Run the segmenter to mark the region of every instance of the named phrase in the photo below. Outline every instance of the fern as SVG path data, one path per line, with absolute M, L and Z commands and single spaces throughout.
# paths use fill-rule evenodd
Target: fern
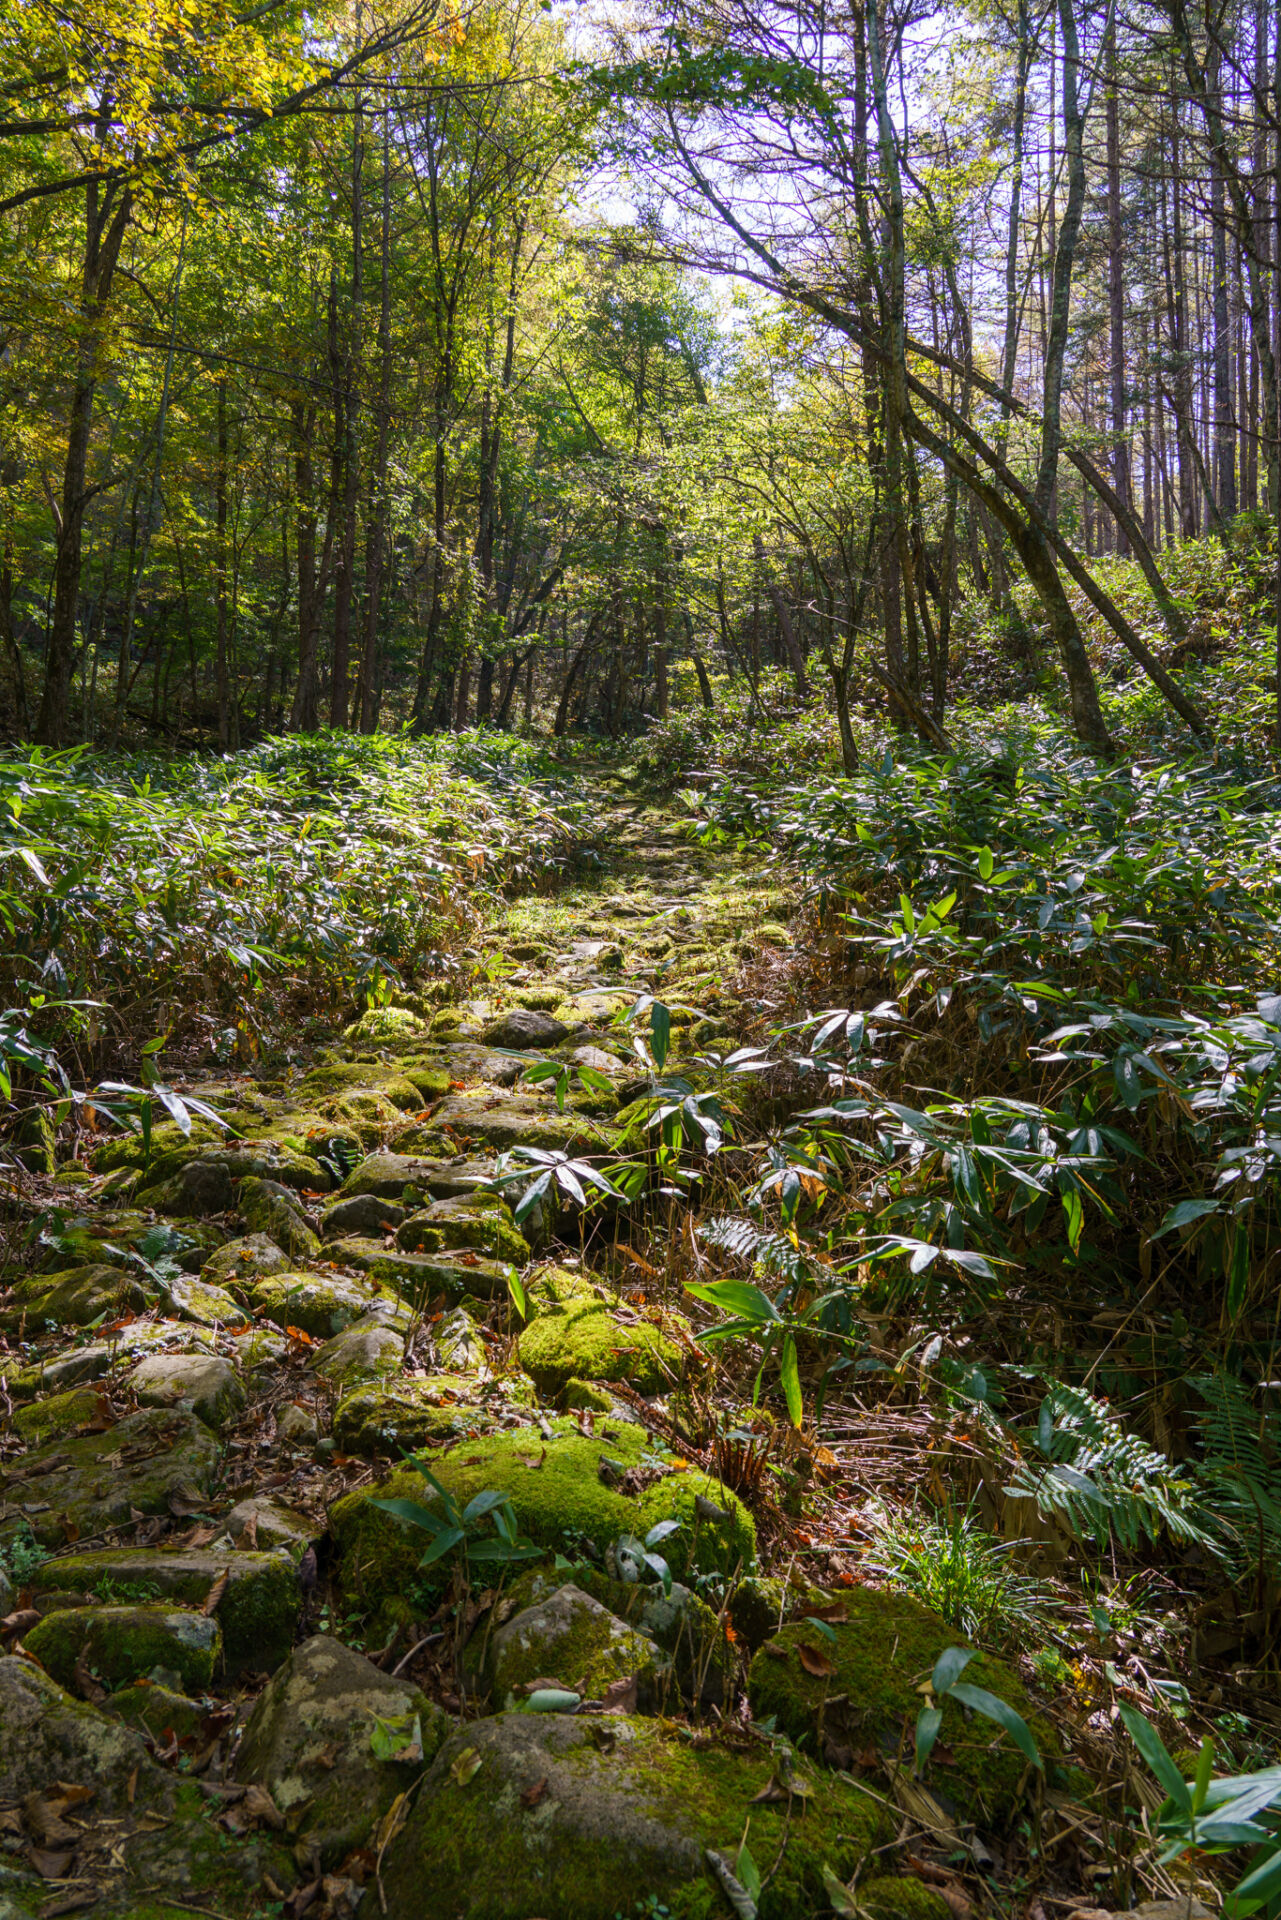
M 793 1287 L 803 1278 L 807 1270 L 804 1256 L 786 1236 L 763 1228 L 739 1216 L 721 1215 L 700 1226 L 699 1238 L 707 1246 L 738 1259 L 752 1266 L 759 1276 L 780 1278 Z
M 1024 1457 L 1006 1491 L 1011 1496 L 1032 1499 L 1043 1518 L 1056 1518 L 1075 1534 L 1104 1546 L 1113 1538 L 1125 1548 L 1135 1549 L 1142 1538 L 1155 1542 L 1165 1531 L 1174 1539 L 1215 1550 L 1218 1543 L 1203 1511 L 1197 1477 L 1176 1467 L 1168 1457 L 1127 1430 L 1107 1405 L 1081 1389 L 1055 1381 L 1041 1406 L 1034 1441 L 1047 1464 Z
M 1250 1575 L 1281 1565 L 1281 1423 L 1275 1413 L 1260 1413 L 1251 1402 L 1247 1388 L 1237 1377 L 1220 1372 L 1193 1378 L 1190 1383 L 1206 1403 L 1193 1417 L 1202 1452 L 1198 1470 L 1223 1536 L 1230 1562 L 1237 1574 Z

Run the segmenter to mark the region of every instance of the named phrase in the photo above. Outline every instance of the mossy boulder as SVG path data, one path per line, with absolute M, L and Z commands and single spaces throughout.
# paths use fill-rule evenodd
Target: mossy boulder
M 530 1258 L 530 1246 L 515 1224 L 510 1209 L 497 1193 L 479 1191 L 434 1202 L 428 1207 L 410 1214 L 396 1230 L 397 1245 L 406 1252 L 473 1249 L 522 1267 Z
M 244 1282 L 289 1269 L 289 1258 L 265 1233 L 254 1233 L 231 1240 L 218 1249 L 203 1266 L 201 1273 L 205 1281 L 220 1285 Z
M 391 1047 L 416 1042 L 430 1031 L 429 1022 L 407 1008 L 398 1006 L 368 1008 L 357 1020 L 344 1029 L 344 1038 L 351 1042 Z
M 594 1298 L 575 1298 L 540 1312 L 519 1335 L 518 1352 L 520 1363 L 543 1393 L 552 1398 L 564 1392 L 570 1381 L 624 1381 L 643 1394 L 659 1393 L 679 1380 L 684 1366 L 683 1348 L 649 1321 L 621 1321 L 606 1304 Z
M 71 1433 L 88 1423 L 103 1419 L 108 1405 L 103 1395 L 89 1387 L 76 1387 L 20 1407 L 14 1412 L 13 1425 L 27 1446 L 38 1446 L 48 1440 Z
M 420 1155 L 382 1152 L 370 1154 L 352 1171 L 339 1191 L 342 1198 L 366 1195 L 400 1201 L 409 1193 L 419 1202 L 469 1193 L 494 1175 L 493 1160 L 469 1158 L 465 1155 L 427 1157 Z
M 143 1359 L 126 1378 L 126 1384 L 136 1395 L 141 1406 L 187 1407 L 216 1432 L 245 1408 L 245 1393 L 229 1361 L 209 1354 L 156 1354 Z
M 697 1471 L 646 1473 L 649 1439 L 641 1429 L 610 1429 L 610 1438 L 584 1435 L 572 1420 L 552 1421 L 550 1442 L 530 1428 L 465 1440 L 431 1457 L 432 1471 L 462 1503 L 490 1488 L 509 1495 L 522 1532 L 550 1551 L 589 1543 L 601 1556 L 620 1535 L 642 1536 L 662 1519 L 677 1518 L 682 1526 L 664 1542 L 663 1552 L 677 1578 L 693 1570 L 731 1572 L 754 1561 L 755 1531 L 750 1516 L 736 1499 Z M 378 1485 L 359 1489 L 336 1503 L 330 1515 L 344 1588 L 374 1604 L 403 1593 L 414 1579 L 427 1537 L 376 1505 L 381 1498 L 423 1499 L 423 1481 L 412 1467 L 404 1467 Z M 640 1469 L 632 1482 L 637 1492 L 622 1491 L 627 1467 Z M 429 1577 L 445 1579 L 438 1567 Z
M 772 1774 L 769 1751 L 693 1745 L 687 1733 L 655 1721 L 615 1715 L 603 1721 L 513 1711 L 471 1724 L 447 1740 L 432 1765 L 403 1832 L 390 1849 L 382 1876 L 389 1920 L 421 1920 L 424 1888 L 431 1888 L 433 1909 L 475 1920 L 510 1920 L 511 1915 L 555 1915 L 557 1920 L 613 1920 L 635 1900 L 650 1900 L 677 1920 L 720 1920 L 727 1906 L 707 1867 L 707 1848 L 733 1863 L 746 1826 L 755 1858 L 779 1864 L 759 1905 L 760 1920 L 808 1920 L 826 1905 L 823 1865 L 846 1879 L 894 1831 L 881 1806 L 845 1780 L 816 1774 L 801 1811 L 787 1803 L 751 1805 Z
M 215 1613 L 223 1635 L 223 1655 L 227 1672 L 272 1669 L 284 1659 L 293 1642 L 302 1596 L 293 1564 L 275 1552 L 244 1549 L 232 1552 L 199 1549 L 121 1548 L 89 1551 L 46 1562 L 33 1584 L 38 1594 L 146 1591 L 169 1603 L 202 1608 L 225 1573 L 228 1579 Z
M 368 1841 L 397 1794 L 414 1781 L 420 1764 L 431 1760 L 452 1728 L 446 1714 L 413 1687 L 380 1672 L 371 1662 L 336 1640 L 322 1634 L 301 1644 L 272 1678 L 249 1719 L 236 1760 L 237 1778 L 264 1784 L 307 1851 L 314 1854 L 322 1867 L 334 1866 Z M 381 1723 L 400 1751 L 418 1745 L 417 1760 L 397 1762 L 377 1758 L 372 1743 Z
M 343 1387 L 398 1374 L 404 1366 L 405 1346 L 403 1337 L 386 1319 L 376 1314 L 364 1314 L 323 1344 L 312 1360 L 313 1371 L 320 1377 Z
M 301 1083 L 301 1091 L 310 1100 L 322 1102 L 353 1092 L 375 1092 L 401 1110 L 416 1111 L 432 1096 L 422 1089 L 436 1089 L 436 1097 L 448 1089 L 448 1075 L 442 1069 L 435 1072 L 384 1067 L 365 1061 L 336 1061 L 310 1069 Z
M 320 1340 L 327 1340 L 366 1314 L 374 1301 L 384 1297 L 381 1289 L 367 1281 L 286 1271 L 260 1279 L 249 1292 L 255 1308 L 282 1330 L 292 1325 Z
M 115 1265 L 78 1266 L 52 1275 L 32 1275 L 15 1283 L 0 1314 L 0 1330 L 15 1332 L 25 1329 L 29 1334 L 41 1331 L 47 1322 L 57 1326 L 85 1326 L 105 1316 L 112 1318 L 144 1310 L 153 1298 L 137 1275 Z
M 238 1208 L 251 1232 L 265 1234 L 293 1260 L 320 1258 L 320 1241 L 299 1206 L 291 1189 L 271 1180 L 251 1177 L 241 1181 L 237 1197 Z
M 439 1295 L 449 1304 L 471 1297 L 489 1301 L 509 1298 L 510 1282 L 517 1272 L 512 1263 L 465 1251 L 453 1254 L 414 1254 L 380 1248 L 367 1269 L 370 1278 L 393 1290 L 420 1309 Z
M 585 1699 L 600 1700 L 616 1682 L 635 1680 L 646 1697 L 652 1696 L 660 1677 L 661 1657 L 655 1643 L 627 1625 L 578 1586 L 565 1583 L 501 1623 L 482 1630 L 467 1649 L 474 1683 L 496 1711 L 525 1705 L 532 1682 L 556 1680 Z
M 23 1457 L 0 1481 L 0 1536 L 26 1522 L 43 1545 L 64 1544 L 70 1527 L 82 1535 L 99 1533 L 109 1527 L 128 1524 L 134 1509 L 144 1514 L 168 1513 L 170 1497 L 180 1487 L 187 1498 L 193 1489 L 202 1495 L 211 1490 L 218 1463 L 218 1443 L 203 1422 L 187 1411 L 147 1408 L 118 1422 L 108 1431 L 58 1441 Z
M 389 1232 L 393 1233 L 408 1216 L 410 1209 L 398 1202 L 371 1194 L 363 1194 L 345 1198 L 341 1196 L 325 1208 L 322 1217 L 322 1235 L 327 1241 L 344 1235 L 377 1239 Z
M 210 1712 L 209 1699 L 195 1699 L 175 1691 L 168 1686 L 144 1680 L 121 1688 L 110 1695 L 103 1708 L 109 1715 L 159 1743 L 167 1744 L 166 1735 L 174 1735 L 180 1740 L 195 1738 Z
M 141 1739 L 133 1731 L 73 1697 L 37 1665 L 18 1656 L 0 1658 L 0 1794 L 5 1803 L 21 1802 L 31 1792 L 43 1792 L 54 1779 L 91 1786 L 95 1791 L 94 1811 L 109 1816 L 123 1814 L 136 1801 L 143 1806 L 172 1797 L 172 1784 L 152 1762 Z
M 872 1920 L 951 1920 L 953 1910 L 938 1891 L 913 1875 L 878 1875 L 858 1882 L 857 1897 L 859 1908 Z
M 828 1598 L 846 1617 L 832 1621 L 832 1639 L 801 1619 L 788 1622 L 754 1657 L 749 1672 L 748 1692 L 755 1719 L 773 1716 L 782 1732 L 813 1750 L 819 1742 L 862 1749 L 875 1745 L 891 1755 L 908 1746 L 922 1698 L 919 1690 L 944 1648 L 964 1642 L 959 1632 L 906 1595 L 858 1587 Z M 942 1725 L 929 1773 L 929 1789 L 962 1820 L 987 1821 L 1008 1817 L 1017 1805 L 1028 1763 L 1000 1728 L 945 1698 Z M 1053 1734 L 1044 1722 L 1037 1722 L 1020 1680 L 1010 1667 L 993 1655 L 981 1655 L 966 1668 L 965 1679 L 1002 1699 L 1033 1725 L 1043 1752 L 1056 1750 Z M 827 1657 L 835 1670 L 828 1676 L 814 1675 L 801 1660 L 803 1646 Z
M 243 1311 L 231 1292 L 207 1279 L 181 1276 L 165 1282 L 165 1291 L 169 1306 L 179 1319 L 207 1329 L 238 1324 L 244 1320 Z
M 567 1037 L 569 1028 L 542 1009 L 526 1005 L 515 1007 L 501 1015 L 486 1028 L 483 1039 L 493 1048 L 520 1050 L 539 1049 L 555 1045 Z
M 217 1621 L 200 1611 L 157 1604 L 80 1607 L 49 1612 L 25 1636 L 24 1645 L 54 1679 L 69 1689 L 75 1685 L 76 1667 L 81 1661 L 96 1679 L 110 1688 L 150 1676 L 156 1668 L 176 1676 L 184 1689 L 202 1691 L 209 1686 L 221 1656 L 221 1634 Z
M 520 1145 L 549 1149 L 595 1153 L 611 1150 L 615 1140 L 613 1130 L 570 1108 L 561 1113 L 553 1098 L 480 1089 L 475 1092 L 452 1095 L 434 1109 L 429 1123 L 424 1127 L 419 1151 L 429 1153 L 453 1142 L 463 1147 L 478 1142 L 506 1152 Z
M 154 1168 L 149 1169 L 144 1182 L 139 1183 L 135 1196 L 139 1205 L 163 1214 L 179 1218 L 200 1218 L 229 1211 L 234 1204 L 234 1188 L 231 1172 L 223 1159 L 197 1155 L 170 1175 L 159 1177 Z
M 242 1500 L 225 1516 L 226 1529 L 237 1547 L 254 1548 L 267 1552 L 283 1549 L 295 1560 L 299 1560 L 318 1533 L 318 1528 L 305 1515 L 265 1495 L 256 1495 Z
M 349 1089 L 326 1100 L 322 1105 L 322 1111 L 328 1119 L 354 1132 L 365 1149 L 376 1147 L 386 1136 L 402 1126 L 404 1121 L 403 1110 L 379 1090 L 364 1087 Z M 414 1099 L 415 1109 L 420 1104 Z
M 432 1442 L 438 1442 L 493 1425 L 493 1414 L 488 1412 L 474 1383 L 455 1375 L 413 1377 L 365 1383 L 346 1393 L 333 1414 L 333 1436 L 341 1452 L 366 1458 L 396 1457 Z
M 668 1589 L 660 1581 L 626 1582 L 614 1579 L 601 1570 L 585 1566 L 576 1569 L 575 1579 L 593 1598 L 660 1648 L 670 1658 L 672 1673 L 681 1692 L 688 1698 L 718 1705 L 723 1703 L 733 1664 L 731 1649 L 720 1621 L 709 1605 L 682 1583 L 674 1581 Z M 536 1572 L 531 1580 L 544 1583 L 553 1576 Z

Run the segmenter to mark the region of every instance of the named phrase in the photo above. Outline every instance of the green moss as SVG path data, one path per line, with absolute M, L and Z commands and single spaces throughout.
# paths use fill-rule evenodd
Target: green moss
M 19 1280 L 12 1290 L 9 1304 L 0 1315 L 0 1327 L 13 1332 L 22 1327 L 39 1330 L 46 1321 L 60 1326 L 89 1324 L 103 1316 L 116 1317 L 124 1313 L 142 1311 L 150 1302 L 150 1295 L 137 1277 L 114 1265 L 78 1266 L 53 1275 L 35 1275 Z
M 781 1729 L 814 1751 L 821 1736 L 860 1747 L 879 1742 L 894 1750 L 909 1739 L 921 1701 L 919 1681 L 927 1679 L 940 1652 L 960 1639 L 956 1630 L 906 1596 L 860 1587 L 837 1596 L 847 1619 L 834 1625 L 832 1642 L 802 1620 L 787 1625 L 754 1656 L 749 1675 L 749 1696 L 756 1719 L 773 1715 Z M 1017 1803 L 1027 1764 L 1013 1743 L 985 1718 L 967 1715 L 958 1703 L 945 1700 L 938 1745 L 930 1766 L 930 1787 L 954 1805 L 963 1820 L 1008 1815 Z M 1031 1722 L 1032 1710 L 1016 1673 L 992 1655 L 977 1656 L 966 1670 L 965 1679 L 999 1696 Z M 802 1664 L 798 1649 L 807 1643 L 827 1654 L 836 1666 L 831 1677 L 815 1677 Z M 1053 1733 L 1042 1721 L 1033 1724 L 1043 1752 L 1056 1750 Z
M 429 1252 L 472 1249 L 523 1267 L 530 1258 L 530 1246 L 515 1224 L 510 1210 L 496 1193 L 479 1192 L 432 1202 L 430 1206 L 415 1213 L 402 1223 L 395 1237 L 402 1250 Z
M 417 1039 L 428 1031 L 428 1023 L 420 1016 L 403 1007 L 388 1006 L 369 1009 L 344 1030 L 344 1039 L 356 1042 L 371 1042 L 383 1045 L 403 1044 Z
M 100 1414 L 106 1403 L 94 1389 L 79 1386 L 18 1409 L 13 1416 L 14 1427 L 27 1445 L 31 1446 L 72 1431 Z
M 768 1751 L 697 1747 L 655 1721 L 621 1718 L 605 1729 L 571 1721 L 552 1731 L 548 1763 L 533 1752 L 503 1753 L 504 1724 L 519 1716 L 500 1716 L 448 1741 L 385 1878 L 392 1914 L 415 1912 L 414 1891 L 428 1885 L 441 1911 L 466 1911 L 470 1920 L 504 1920 L 515 1911 L 555 1914 L 558 1920 L 610 1920 L 644 1897 L 654 1898 L 677 1920 L 720 1920 L 727 1908 L 704 1863 L 707 1847 L 733 1861 L 745 1832 L 757 1862 L 777 1866 L 759 1906 L 760 1920 L 807 1920 L 824 1907 L 823 1865 L 847 1879 L 892 1832 L 882 1808 L 846 1782 L 818 1774 L 803 1805 L 750 1805 L 772 1772 Z M 460 1787 L 448 1779 L 448 1767 L 463 1743 L 476 1744 L 483 1764 L 469 1785 Z M 551 1771 L 553 1789 L 533 1812 L 522 1806 L 520 1791 L 539 1771 Z M 557 1796 L 562 1782 L 575 1799 L 569 1814 Z
M 111 1695 L 104 1708 L 114 1717 L 159 1741 L 164 1734 L 171 1732 L 181 1739 L 196 1735 L 210 1710 L 208 1701 L 192 1699 L 163 1685 L 141 1682 L 122 1688 Z
M 379 1248 L 377 1254 L 369 1254 L 368 1276 L 397 1293 L 399 1297 L 420 1308 L 439 1294 L 451 1305 L 472 1297 L 487 1300 L 508 1298 L 510 1278 L 516 1273 L 512 1264 L 476 1254 L 413 1254 Z M 337 1246 L 346 1250 L 352 1242 L 342 1240 Z
M 169 1602 L 201 1607 L 224 1572 L 230 1577 L 217 1610 L 227 1670 L 272 1669 L 284 1659 L 292 1645 L 302 1600 L 297 1575 L 291 1563 L 277 1554 L 245 1550 L 229 1553 L 116 1548 L 95 1550 L 47 1562 L 40 1572 L 36 1591 L 97 1593 L 133 1583 L 147 1583 Z
M 342 1452 L 368 1458 L 399 1455 L 433 1441 L 442 1441 L 491 1424 L 492 1416 L 479 1406 L 463 1379 L 453 1376 L 402 1379 L 394 1384 L 365 1384 L 344 1396 L 333 1417 L 333 1437 Z
M 578 1300 L 539 1314 L 521 1333 L 518 1345 L 520 1364 L 544 1393 L 552 1397 L 564 1391 L 571 1379 L 600 1381 L 623 1380 L 645 1395 L 659 1392 L 679 1379 L 683 1369 L 683 1350 L 651 1323 L 625 1324 L 615 1319 L 605 1304 L 592 1300 Z
M 858 1905 L 872 1920 L 950 1920 L 952 1909 L 939 1893 L 914 1876 L 879 1875 L 871 1879 L 860 1882 L 857 1891 Z
M 291 1272 L 267 1276 L 257 1281 L 249 1291 L 254 1304 L 278 1327 L 296 1326 L 316 1338 L 329 1339 L 367 1312 L 371 1303 L 384 1296 L 381 1288 L 364 1281 Z
M 431 1469 L 462 1502 L 490 1487 L 509 1494 L 521 1529 L 541 1547 L 559 1548 L 567 1537 L 590 1540 L 601 1553 L 621 1534 L 642 1535 L 660 1520 L 677 1517 L 683 1526 L 664 1543 L 664 1554 L 678 1578 L 691 1569 L 729 1572 L 755 1558 L 755 1530 L 749 1515 L 737 1500 L 697 1471 L 666 1475 L 635 1498 L 614 1490 L 598 1477 L 601 1459 L 639 1465 L 649 1443 L 641 1429 L 613 1429 L 609 1438 L 584 1436 L 571 1420 L 555 1421 L 550 1444 L 528 1429 L 464 1441 L 430 1458 Z M 338 1544 L 344 1589 L 373 1603 L 408 1590 L 426 1545 L 426 1536 L 373 1504 L 381 1497 L 423 1499 L 423 1482 L 415 1469 L 403 1468 L 380 1485 L 348 1494 L 331 1511 L 331 1529 Z M 699 1493 L 728 1515 L 724 1520 L 701 1518 L 694 1508 Z M 428 1571 L 434 1583 L 448 1578 L 439 1565 Z
M 49 1612 L 26 1636 L 24 1644 L 50 1675 L 66 1688 L 74 1687 L 76 1664 L 81 1660 L 105 1684 L 112 1686 L 141 1679 L 158 1667 L 177 1674 L 184 1688 L 203 1692 L 210 1684 L 221 1655 L 221 1633 L 216 1621 L 195 1610 L 180 1610 L 160 1602 L 148 1605 L 89 1607 Z

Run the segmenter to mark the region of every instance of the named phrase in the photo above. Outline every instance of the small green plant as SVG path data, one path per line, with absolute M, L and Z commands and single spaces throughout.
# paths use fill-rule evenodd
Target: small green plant
M 667 1561 L 653 1550 L 681 1527 L 678 1519 L 667 1519 L 650 1528 L 643 1541 L 632 1535 L 622 1535 L 613 1543 L 609 1554 L 620 1580 L 632 1585 L 650 1579 L 660 1581 L 666 1593 L 671 1591 L 672 1577 Z
M 1033 1766 L 1043 1771 L 1043 1762 L 1031 1729 L 1014 1708 L 987 1690 L 962 1681 L 961 1675 L 975 1655 L 974 1650 L 949 1646 L 939 1655 L 925 1690 L 925 1703 L 919 1711 L 915 1733 L 916 1772 L 923 1774 L 942 1724 L 942 1701 L 949 1698 L 990 1720 L 1010 1737 Z
M 49 1556 L 39 1544 L 30 1529 L 26 1528 L 9 1539 L 4 1545 L 0 1545 L 0 1566 L 9 1576 L 16 1587 L 24 1586 L 46 1561 Z
M 1150 1722 L 1130 1704 L 1118 1701 L 1119 1712 L 1144 1761 L 1167 1796 L 1156 1816 L 1156 1831 L 1165 1844 L 1159 1860 L 1168 1865 L 1190 1851 L 1219 1856 L 1246 1847 L 1254 1849 L 1248 1869 L 1225 1900 L 1223 1911 L 1234 1920 L 1240 1920 L 1263 1909 L 1274 1912 L 1281 1897 L 1281 1766 L 1214 1778 L 1215 1745 L 1210 1735 L 1203 1738 L 1194 1777 L 1187 1779 Z
M 429 1543 L 418 1565 L 421 1571 L 461 1549 L 460 1559 L 465 1573 L 474 1563 L 509 1564 L 540 1557 L 542 1550 L 519 1533 L 510 1496 L 492 1489 L 480 1492 L 463 1508 L 419 1458 L 411 1462 L 432 1490 L 440 1505 L 428 1507 L 406 1499 L 382 1499 L 371 1503 L 429 1534 Z M 492 1521 L 492 1534 L 483 1526 L 486 1520 Z
M 1018 1573 L 1009 1562 L 1015 1543 L 996 1540 L 976 1525 L 970 1508 L 944 1516 L 914 1513 L 886 1515 L 881 1524 L 876 1551 L 898 1584 L 967 1636 L 1002 1644 L 1027 1638 L 1034 1633 L 1047 1604 L 1047 1595 L 1039 1582 Z

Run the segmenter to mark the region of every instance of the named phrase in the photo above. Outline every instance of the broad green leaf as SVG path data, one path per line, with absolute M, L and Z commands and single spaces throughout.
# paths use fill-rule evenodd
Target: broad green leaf
M 1021 1715 L 1004 1701 L 984 1689 L 962 1682 L 957 1682 L 949 1689 L 949 1697 L 958 1701 L 992 1721 L 1006 1732 L 1033 1766 L 1043 1771 L 1043 1761 L 1031 1730 Z

